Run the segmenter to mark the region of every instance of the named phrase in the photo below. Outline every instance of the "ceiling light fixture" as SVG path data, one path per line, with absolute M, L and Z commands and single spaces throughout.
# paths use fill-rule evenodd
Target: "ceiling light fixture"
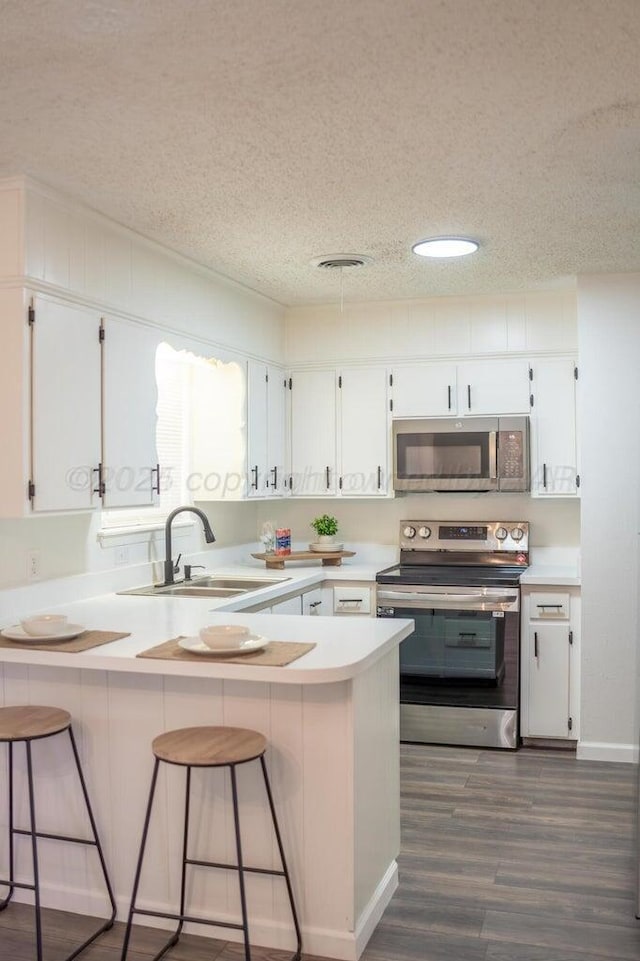
M 434 258 L 447 258 L 464 256 L 476 252 L 479 248 L 479 242 L 469 238 L 448 236 L 423 239 L 412 246 L 412 251 L 419 256 Z

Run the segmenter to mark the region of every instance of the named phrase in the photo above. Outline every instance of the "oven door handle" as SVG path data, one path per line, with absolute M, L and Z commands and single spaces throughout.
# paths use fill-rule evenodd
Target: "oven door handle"
M 377 597 L 382 600 L 407 601 L 424 601 L 466 603 L 479 602 L 497 604 L 514 603 L 517 599 L 517 594 L 496 596 L 479 593 L 460 594 L 444 593 L 410 592 L 386 591 L 377 591 Z

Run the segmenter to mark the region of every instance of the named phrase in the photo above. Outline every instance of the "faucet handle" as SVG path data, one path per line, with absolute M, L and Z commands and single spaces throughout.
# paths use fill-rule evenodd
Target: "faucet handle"
M 180 558 L 181 560 L 182 555 L 180 552 L 174 564 L 173 569 L 174 574 L 179 572 Z
M 194 565 L 184 564 L 184 580 L 186 581 L 191 580 L 191 574 L 192 570 L 196 568 L 205 569 L 205 565 L 199 565 L 201 564 Z

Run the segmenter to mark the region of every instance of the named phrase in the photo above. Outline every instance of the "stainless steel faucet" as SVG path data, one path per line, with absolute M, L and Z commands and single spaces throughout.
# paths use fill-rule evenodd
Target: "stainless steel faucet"
M 187 506 L 174 509 L 168 516 L 165 525 L 165 549 L 164 572 L 164 581 L 162 586 L 166 586 L 174 584 L 174 575 L 175 571 L 172 556 L 171 526 L 174 519 L 177 515 L 183 512 L 190 512 L 196 514 L 200 519 L 203 525 L 205 540 L 208 543 L 213 543 L 216 539 L 211 527 L 208 519 L 202 510 L 194 507 Z

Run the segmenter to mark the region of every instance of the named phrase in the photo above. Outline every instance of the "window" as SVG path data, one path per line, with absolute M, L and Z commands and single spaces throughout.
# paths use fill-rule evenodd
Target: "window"
M 175 349 L 164 341 L 157 347 L 155 363 L 157 398 L 156 444 L 160 473 L 160 495 L 157 507 L 102 511 L 102 527 L 134 528 L 162 522 L 168 513 L 176 507 L 200 501 L 241 498 L 244 494 L 245 476 L 245 417 L 246 397 L 245 372 L 240 364 L 199 356 L 189 351 Z

